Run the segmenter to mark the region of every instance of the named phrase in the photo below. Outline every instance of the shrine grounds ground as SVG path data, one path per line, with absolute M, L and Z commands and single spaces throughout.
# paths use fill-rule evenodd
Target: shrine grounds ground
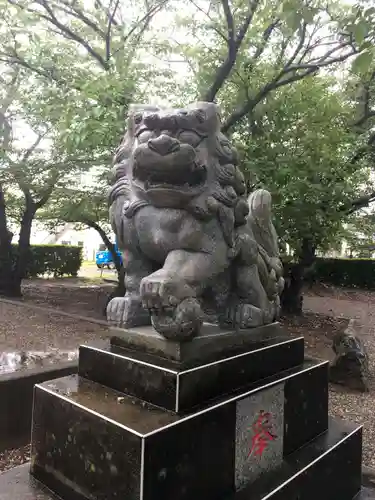
M 114 279 L 114 274 L 109 271 L 104 271 L 102 278 L 94 266 L 86 266 L 78 279 L 40 279 L 24 282 L 24 297 L 15 304 L 0 300 L 0 352 L 26 350 L 48 351 L 57 349 L 62 350 L 75 350 L 80 344 L 97 341 L 108 336 L 108 330 L 104 323 L 95 323 L 87 319 L 104 321 L 103 313 L 107 297 L 113 286 L 105 280 Z M 347 390 L 334 385 L 330 385 L 330 414 L 364 424 L 364 464 L 375 468 L 375 450 L 373 444 L 375 440 L 375 292 L 333 288 L 322 285 L 315 285 L 312 289 L 306 290 L 304 304 L 305 313 L 303 317 L 285 318 L 281 322 L 291 331 L 304 336 L 307 354 L 322 359 L 333 359 L 333 352 L 331 348 L 333 335 L 345 328 L 349 318 L 358 318 L 364 326 L 362 335 L 369 353 L 371 373 L 369 393 L 363 394 Z M 0 472 L 29 460 L 29 446 L 0 453 Z

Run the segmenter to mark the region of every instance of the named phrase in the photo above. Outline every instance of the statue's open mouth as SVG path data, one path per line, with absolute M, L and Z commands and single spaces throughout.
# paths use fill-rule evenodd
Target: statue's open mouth
M 137 150 L 134 156 L 133 171 L 133 180 L 138 187 L 147 193 L 157 190 L 173 190 L 181 192 L 195 192 L 205 185 L 207 177 L 207 171 L 206 167 L 197 161 L 195 149 L 189 145 L 171 142 L 171 146 L 166 154 L 161 154 L 148 145 L 140 145 Z
M 207 168 L 198 161 L 195 149 L 191 145 L 179 143 L 175 140 L 170 140 L 164 137 L 160 142 L 139 145 L 133 157 L 133 170 L 132 182 L 139 195 L 156 207 L 174 208 L 183 207 L 205 190 L 207 181 Z
M 170 189 L 187 190 L 196 188 L 205 184 L 207 176 L 207 171 L 205 166 L 195 163 L 191 165 L 181 168 L 162 170 L 145 170 L 138 168 L 136 164 L 133 170 L 133 175 L 135 179 L 142 182 L 144 190 L 147 191 L 154 189 Z

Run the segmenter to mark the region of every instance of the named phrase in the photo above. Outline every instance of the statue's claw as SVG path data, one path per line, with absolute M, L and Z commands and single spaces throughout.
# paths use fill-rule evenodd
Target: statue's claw
M 197 299 L 193 298 L 184 299 L 179 305 L 171 309 L 170 308 L 151 315 L 151 318 L 154 328 L 166 338 L 170 340 L 181 341 L 189 340 L 198 334 L 203 321 L 201 308 Z
M 129 328 L 139 326 L 146 326 L 151 324 L 150 315 L 142 306 L 141 299 L 134 297 L 126 296 L 124 297 L 117 297 L 112 299 L 107 306 L 107 319 L 110 324 L 118 327 Z
M 248 328 L 252 328 L 260 326 L 264 324 L 263 312 L 261 309 L 249 304 L 243 304 L 234 304 L 229 307 L 228 308 L 224 317 L 224 322 L 232 325 L 242 329 Z
M 162 270 L 160 270 L 143 279 L 141 283 L 140 289 L 143 305 L 143 307 L 152 311 L 174 308 L 183 300 L 195 296 L 194 291 L 178 277 L 173 278 Z

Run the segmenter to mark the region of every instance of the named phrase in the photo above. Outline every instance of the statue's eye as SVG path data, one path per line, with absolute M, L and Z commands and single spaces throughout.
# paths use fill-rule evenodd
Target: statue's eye
M 202 138 L 197 134 L 193 131 L 187 130 L 186 131 L 182 131 L 178 136 L 179 141 L 183 143 L 189 144 L 194 147 L 197 147 L 200 142 L 201 142 Z
M 200 124 L 204 123 L 204 122 L 206 119 L 206 112 L 202 109 L 198 109 L 195 113 L 197 119 Z
M 153 137 L 153 132 L 149 130 L 144 130 L 138 135 L 138 139 L 139 143 L 145 143 L 150 139 Z
M 141 113 L 136 113 L 134 116 L 134 120 L 135 124 L 139 125 L 142 122 L 143 116 Z

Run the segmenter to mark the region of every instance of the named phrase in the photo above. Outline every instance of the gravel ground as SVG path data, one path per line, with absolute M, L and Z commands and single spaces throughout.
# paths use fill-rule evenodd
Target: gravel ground
M 66 279 L 54 280 L 56 279 L 44 280 L 26 280 L 23 289 L 23 301 L 34 304 L 45 306 L 66 312 L 80 315 L 87 316 L 101 320 L 105 320 L 104 312 L 108 296 L 112 292 L 114 285 L 103 280 L 97 279 L 93 280 L 85 279 Z
M 361 334 L 368 351 L 370 368 L 369 393 L 361 393 L 352 391 L 336 385 L 330 384 L 329 393 L 329 410 L 331 415 L 365 425 L 364 427 L 363 463 L 375 469 L 375 452 L 374 448 L 375 436 L 375 340 L 373 331 L 369 333 L 367 329 Z M 303 318 L 294 318 L 290 320 L 284 320 L 285 326 L 290 330 L 304 335 L 305 339 L 306 352 L 315 357 L 332 360 L 334 356 L 331 346 L 334 334 L 347 326 L 348 318 L 354 317 L 353 311 L 358 309 L 358 303 L 354 303 L 352 309 L 345 303 L 345 320 L 342 314 L 336 317 L 310 313 L 306 313 Z M 331 303 L 327 306 L 327 297 L 324 298 L 324 306 L 333 308 L 334 312 L 338 313 L 338 307 L 344 304 L 334 304 L 333 301 L 342 302 L 337 299 L 332 299 Z
M 0 473 L 27 462 L 30 460 L 30 444 L 21 448 L 16 449 L 12 450 L 8 450 L 4 452 L 0 452 Z
M 333 323 L 338 322 L 345 326 L 349 318 L 357 318 L 363 326 L 360 334 L 366 346 L 369 355 L 370 375 L 370 392 L 365 394 L 349 391 L 339 387 L 331 385 L 330 390 L 330 414 L 364 425 L 364 437 L 363 460 L 365 465 L 375 468 L 375 450 L 374 446 L 375 438 L 375 292 L 352 289 L 343 289 L 322 285 L 317 285 L 307 292 L 304 303 L 306 309 L 320 313 L 322 317 Z M 326 333 L 324 337 L 328 339 L 330 335 Z M 321 349 L 317 349 L 317 355 Z
M 330 390 L 330 413 L 335 416 L 356 422 L 364 425 L 364 464 L 375 468 L 375 452 L 373 444 L 375 439 L 375 320 L 375 293 L 350 290 L 343 290 L 326 287 L 315 287 L 306 294 L 305 306 L 308 311 L 302 318 L 286 318 L 281 321 L 291 332 L 304 335 L 307 353 L 321 359 L 333 359 L 333 352 L 331 348 L 333 335 L 346 327 L 349 318 L 356 317 L 362 320 L 365 326 L 362 333 L 369 355 L 371 372 L 370 393 L 362 394 L 331 385 Z M 47 350 L 52 348 L 75 349 L 80 344 L 94 341 L 106 337 L 109 333 L 104 326 L 65 317 L 55 313 L 47 313 L 20 305 L 12 306 L 0 302 L 0 350 L 11 351 L 20 349 Z M 111 290 L 111 286 L 105 283 L 91 283 L 86 280 L 37 280 L 26 283 L 24 301 L 30 304 L 43 305 L 68 312 L 103 320 L 103 310 L 106 299 Z M 26 447 L 0 454 L 0 472 L 29 460 L 30 447 Z
M 34 351 L 47 351 L 56 349 L 67 350 L 76 350 L 80 344 L 95 342 L 108 336 L 108 331 L 104 326 L 78 320 L 55 313 L 45 312 L 27 307 L 23 303 L 41 305 L 51 308 L 60 309 L 74 314 L 87 315 L 99 319 L 103 319 L 102 310 L 106 297 L 109 292 L 107 285 L 98 286 L 80 282 L 68 282 L 61 288 L 61 282 L 52 280 L 38 280 L 33 283 L 27 283 L 25 287 L 25 296 L 19 305 L 11 305 L 0 302 L 0 352 L 8 352 L 29 350 Z M 30 460 L 30 445 L 16 449 L 0 452 L 0 473 L 11 468 L 26 462 Z
M 39 310 L 34 310 L 23 305 L 11 305 L 0 302 L 0 351 L 31 350 L 38 350 L 47 351 L 51 349 L 57 348 L 65 350 L 76 349 L 80 344 L 90 342 L 103 338 L 108 335 L 108 329 L 104 326 L 82 321 L 52 313 L 45 313 Z

